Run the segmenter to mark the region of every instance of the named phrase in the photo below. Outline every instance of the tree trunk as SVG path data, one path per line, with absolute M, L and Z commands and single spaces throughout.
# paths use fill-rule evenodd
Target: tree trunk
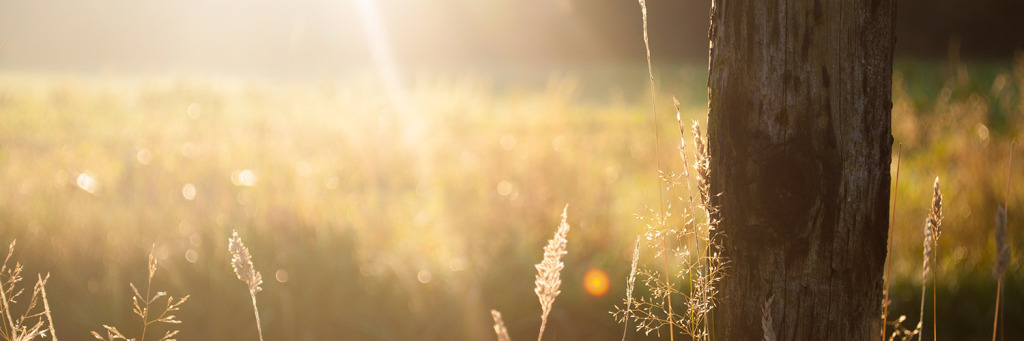
M 721 297 L 712 320 L 716 340 L 761 340 L 762 306 L 774 296 L 770 310 L 772 326 L 778 340 L 869 340 L 879 338 L 884 263 L 886 246 L 891 154 L 891 82 L 895 16 L 895 0 L 775 0 L 737 1 L 713 0 L 711 15 L 709 145 L 712 159 L 710 180 L 721 222 L 718 231 L 728 263 L 720 288 Z

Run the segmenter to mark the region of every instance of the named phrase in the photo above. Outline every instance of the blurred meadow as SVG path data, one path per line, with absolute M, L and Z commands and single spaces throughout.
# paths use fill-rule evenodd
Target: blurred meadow
M 493 340 L 491 309 L 499 309 L 513 339 L 531 339 L 540 323 L 533 281 L 543 248 L 568 203 L 569 236 L 560 296 L 554 304 L 545 334 L 551 340 L 619 340 L 623 327 L 608 314 L 624 298 L 633 242 L 645 225 L 634 216 L 658 204 L 657 157 L 667 172 L 685 167 L 678 155 L 679 133 L 671 98 L 679 97 L 683 122 L 707 120 L 707 68 L 705 62 L 655 62 L 658 126 L 652 123 L 650 93 L 642 60 L 558 66 L 531 61 L 512 66 L 421 68 L 403 73 L 401 87 L 372 71 L 295 77 L 186 72 L 164 74 L 140 72 L 40 70 L 37 64 L 17 64 L 18 52 L 8 52 L 18 67 L 0 68 L 0 245 L 18 240 L 13 259 L 24 264 L 28 280 L 49 272 L 47 291 L 57 333 L 65 339 L 85 339 L 106 324 L 137 335 L 142 327 L 132 312 L 130 283 L 145 283 L 148 253 L 159 261 L 152 286 L 177 297 L 191 295 L 177 314 L 181 340 L 256 340 L 250 300 L 233 272 L 227 242 L 234 229 L 244 238 L 264 282 L 258 297 L 263 333 L 270 340 Z M 892 251 L 893 265 L 890 318 L 905 314 L 913 325 L 918 314 L 923 229 L 936 176 L 944 194 L 944 232 L 938 248 L 938 334 L 948 340 L 982 340 L 990 334 L 996 286 L 993 276 L 995 210 L 1004 199 L 1007 171 L 1013 173 L 1009 210 L 1011 260 L 1004 285 L 1005 339 L 1024 339 L 1024 295 L 1024 229 L 1024 145 L 1024 56 L 964 60 L 954 51 L 938 59 L 900 58 L 893 79 L 893 135 L 902 152 Z M 1012 171 L 1007 169 L 1010 141 L 1018 142 Z M 655 339 L 655 334 L 630 333 L 629 339 Z M 634 26 L 640 11 L 622 14 Z M 638 32 L 628 49 L 642 49 Z

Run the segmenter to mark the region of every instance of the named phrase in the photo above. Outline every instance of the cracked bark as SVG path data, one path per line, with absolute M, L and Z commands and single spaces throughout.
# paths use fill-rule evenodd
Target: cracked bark
M 891 84 L 895 15 L 895 0 L 774 0 L 740 1 L 713 0 L 711 15 L 709 77 L 709 128 L 712 193 L 721 193 L 713 201 L 719 206 L 724 256 L 730 261 L 720 288 L 720 302 L 712 317 L 716 340 L 760 340 L 761 307 L 770 296 L 775 296 L 771 310 L 778 340 L 866 340 L 878 338 L 886 245 L 891 153 Z

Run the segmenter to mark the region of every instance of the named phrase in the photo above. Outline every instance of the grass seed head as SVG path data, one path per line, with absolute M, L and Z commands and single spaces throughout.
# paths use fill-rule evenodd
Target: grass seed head
M 251 294 L 257 293 L 261 291 L 262 277 L 258 271 L 255 271 L 251 258 L 251 254 L 236 231 L 233 231 L 232 237 L 229 240 L 228 248 L 232 256 L 232 265 L 237 277 L 247 285 Z
M 560 293 L 560 273 L 564 266 L 561 260 L 562 256 L 566 254 L 567 234 L 570 228 L 567 222 L 567 205 L 563 210 L 561 222 L 557 229 L 553 238 L 549 240 L 547 246 L 544 247 L 544 257 L 541 263 L 535 265 L 538 272 L 535 283 L 535 292 L 538 298 L 542 308 L 542 321 L 540 334 L 538 340 L 543 335 L 543 331 L 546 324 L 546 320 L 554 300 Z
M 494 330 L 497 336 L 497 341 L 511 341 L 507 329 L 504 324 L 501 313 L 496 310 L 491 309 L 491 314 L 494 321 Z

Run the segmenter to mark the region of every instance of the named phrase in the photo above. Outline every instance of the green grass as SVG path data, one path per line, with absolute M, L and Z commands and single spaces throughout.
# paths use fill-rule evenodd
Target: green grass
M 18 257 L 30 273 L 51 272 L 47 290 L 56 325 L 63 338 L 82 339 L 105 324 L 125 326 L 125 334 L 134 334 L 128 283 L 144 281 L 146 257 L 152 244 L 162 270 L 153 285 L 190 298 L 178 313 L 182 339 L 257 339 L 250 300 L 232 272 L 226 242 L 233 229 L 242 233 L 265 280 L 258 305 L 266 339 L 444 340 L 493 338 L 489 309 L 500 309 L 512 339 L 530 339 L 540 324 L 532 285 L 540 251 L 567 202 L 572 229 L 560 297 L 551 312 L 545 334 L 551 339 L 617 340 L 623 332 L 608 313 L 623 298 L 634 238 L 645 227 L 632 216 L 657 203 L 652 126 L 643 69 L 629 67 L 581 69 L 558 76 L 507 71 L 496 76 L 421 76 L 411 83 L 411 108 L 396 111 L 375 83 L 363 80 L 313 84 L 186 78 L 148 80 L 0 75 L 0 243 L 18 238 Z M 892 315 L 917 316 L 922 231 L 934 176 L 942 177 L 946 219 L 938 253 L 940 334 L 957 340 L 986 339 L 994 297 L 992 228 L 995 204 L 1001 202 L 1008 142 L 1024 128 L 1023 76 L 1008 65 L 966 65 L 966 83 L 950 66 L 900 62 L 894 95 L 894 136 L 905 146 L 894 241 Z M 671 66 L 658 72 L 664 168 L 679 170 L 682 165 L 674 153 L 678 134 L 670 96 L 682 98 L 686 118 L 706 120 L 705 66 Z M 1006 322 L 1024 319 L 1020 252 L 1014 251 L 1006 282 Z M 1011 249 L 1021 250 L 1024 218 L 1024 177 L 1015 177 L 1009 217 Z M 607 270 L 613 281 L 608 295 L 595 299 L 582 291 L 582 275 L 591 268 Z M 76 185 L 83 172 L 100 185 L 93 195 Z M 1007 340 L 1024 334 L 1015 324 L 1006 323 Z M 256 176 L 250 187 L 237 180 L 244 170 Z M 182 195 L 187 183 L 196 189 L 193 201 Z M 1006 85 L 992 90 L 1000 74 Z

